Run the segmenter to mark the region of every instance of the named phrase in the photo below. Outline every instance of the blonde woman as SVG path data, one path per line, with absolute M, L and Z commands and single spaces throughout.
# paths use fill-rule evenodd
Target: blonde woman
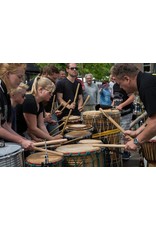
M 44 118 L 43 113 L 44 115 L 44 109 L 43 102 L 46 102 L 50 100 L 51 96 L 55 89 L 55 86 L 53 82 L 47 78 L 42 76 L 37 76 L 35 79 L 30 93 L 26 94 L 26 97 L 24 101 L 23 105 L 18 105 L 17 108 L 17 132 L 22 135 L 26 135 L 28 134 L 34 141 L 49 140 L 59 139 L 62 138 L 62 135 L 57 135 L 54 137 L 50 136 L 47 130 L 44 122 Z
M 26 65 L 25 64 L 13 63 L 3 63 L 5 64 L 0 64 L 0 138 L 4 140 L 13 142 L 19 144 L 26 150 L 33 149 L 33 142 L 24 138 L 16 133 L 11 127 L 9 123 L 11 120 L 11 104 L 10 97 L 9 93 L 10 93 L 12 89 L 16 89 L 23 80 L 23 79 L 25 72 Z
M 17 131 L 16 124 L 16 106 L 19 104 L 23 104 L 25 97 L 26 92 L 28 88 L 28 86 L 22 82 L 21 82 L 19 86 L 16 89 L 12 89 L 10 93 L 11 105 L 12 109 L 11 116 L 11 124 L 10 124 L 13 130 L 16 131 Z

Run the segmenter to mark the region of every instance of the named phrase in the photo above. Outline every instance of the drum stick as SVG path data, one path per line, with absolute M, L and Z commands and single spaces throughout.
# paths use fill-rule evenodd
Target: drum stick
M 92 144 L 92 146 L 97 147 L 104 147 L 117 148 L 125 148 L 126 145 L 118 144 Z
M 90 98 L 90 95 L 88 95 L 83 105 L 82 106 L 83 109 L 84 107 Z
M 131 128 L 142 119 L 147 115 L 147 112 L 146 111 L 138 117 L 132 122 L 131 121 L 130 128 Z
M 70 109 L 69 113 L 66 120 L 62 130 L 61 133 L 63 135 L 67 124 L 70 116 L 72 112 L 72 109 Z
M 54 112 L 55 112 L 60 109 L 61 105 L 62 107 L 62 102 L 55 110 Z
M 71 101 L 70 98 L 68 101 L 64 106 L 60 112 L 64 112 L 63 111 Z
M 79 137 L 76 138 L 63 143 L 62 145 L 68 144 L 73 142 L 76 141 L 83 139 L 83 136 Z
M 67 141 L 67 139 L 59 139 L 55 140 L 47 141 L 46 142 L 47 145 L 54 144 L 62 143 Z M 41 146 L 45 145 L 45 144 L 44 140 L 43 142 L 37 142 L 32 144 L 37 147 L 37 146 Z
M 111 121 L 123 134 L 125 131 L 118 123 L 117 124 L 115 120 L 106 113 L 100 108 L 99 110 L 103 113 L 103 115 L 109 119 L 109 121 Z M 128 136 L 132 141 L 133 138 L 129 136 Z
M 52 114 L 54 107 L 54 106 L 56 95 L 54 95 L 53 98 L 53 100 L 51 108 L 51 112 L 50 113 Z
M 64 122 L 58 126 L 49 133 L 51 136 L 51 134 L 62 126 L 63 126 L 65 122 Z
M 33 147 L 35 148 L 33 149 L 38 151 L 50 153 L 56 155 L 62 156 L 65 155 L 61 152 L 54 151 L 42 148 L 38 147 Z
M 80 83 L 78 83 L 75 95 L 73 103 L 74 102 L 75 103 L 77 98 L 80 85 Z

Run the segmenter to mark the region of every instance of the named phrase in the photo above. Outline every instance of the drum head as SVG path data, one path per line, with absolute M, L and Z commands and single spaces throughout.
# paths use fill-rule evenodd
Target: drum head
M 30 163 L 28 164 L 33 164 L 40 165 L 45 162 L 45 152 L 37 152 L 39 153 L 35 153 L 30 155 L 26 158 L 26 162 Z M 49 163 L 55 163 L 60 161 L 64 158 L 63 157 L 54 155 L 49 153 L 48 152 L 48 157 Z
M 80 120 L 80 116 L 76 116 L 72 115 L 73 116 L 70 116 L 68 121 L 69 121 L 72 122 L 70 121 Z M 66 120 L 68 116 L 66 116 L 61 119 L 64 121 Z
M 100 144 L 104 143 L 100 140 L 94 139 L 82 139 L 84 140 L 80 140 L 79 143 L 80 144 Z
M 15 143 L 7 142 L 5 143 L 5 147 L 0 148 L 0 157 L 14 153 L 18 152 L 21 148 L 21 146 Z
M 103 110 L 104 112 L 110 114 L 108 115 L 112 115 L 119 114 L 120 116 L 120 111 L 115 109 L 110 109 L 106 110 Z
M 91 132 L 87 131 L 83 130 L 85 131 L 72 131 L 66 134 L 65 135 L 66 138 L 75 138 L 82 137 L 91 136 Z
M 70 125 L 69 125 L 65 128 L 68 130 L 87 130 L 92 129 L 92 126 L 91 125 L 83 124 L 72 124 Z
M 64 155 L 75 154 L 75 155 L 77 154 L 81 154 L 81 155 L 85 154 L 89 152 L 95 152 L 100 150 L 100 148 L 98 147 L 93 147 L 92 145 L 88 144 L 70 144 L 72 145 L 67 145 L 61 146 L 57 148 L 56 147 L 56 151 L 61 152 L 63 152 Z

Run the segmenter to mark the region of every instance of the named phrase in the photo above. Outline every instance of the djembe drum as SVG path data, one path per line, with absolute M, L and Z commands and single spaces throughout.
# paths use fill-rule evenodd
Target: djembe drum
M 64 156 L 63 166 L 66 167 L 99 167 L 100 165 L 99 161 L 101 152 L 99 147 L 94 147 L 90 144 L 73 144 L 69 145 L 66 145 L 56 148 L 56 151 L 61 152 L 63 152 Z
M 93 131 L 93 127 L 91 125 L 81 124 L 68 124 L 66 128 L 67 133 L 68 132 L 73 131 L 81 131 L 85 130 L 93 132 L 91 131 Z
M 147 160 L 149 166 L 156 167 L 156 136 L 154 137 L 150 140 L 149 141 L 144 143 L 141 145 L 141 149 L 143 157 Z
M 114 150 L 102 147 L 101 148 L 101 153 L 99 155 L 99 166 L 102 167 L 118 167 L 122 166 L 122 158 L 120 153 L 119 155 L 119 152 Z M 77 143 L 84 144 L 91 144 L 89 145 L 98 144 L 102 144 L 104 143 L 100 140 L 96 139 L 83 139 L 85 140 L 81 140 Z
M 61 167 L 62 165 L 63 160 L 63 156 L 53 155 L 55 154 L 48 153 L 48 158 L 45 159 L 45 152 L 36 152 L 38 153 L 34 153 L 30 155 L 26 158 L 25 165 L 27 167 L 39 167 L 43 166 L 50 167 Z
M 68 124 L 76 124 L 74 123 L 78 124 L 76 123 L 81 123 L 81 119 L 80 116 L 71 115 L 68 120 Z M 66 120 L 68 116 L 66 116 L 62 118 L 62 121 L 66 121 Z
M 94 132 L 98 132 L 96 133 L 98 134 L 105 131 L 111 131 L 115 130 L 116 128 L 102 113 L 101 111 L 87 111 L 83 113 L 83 123 L 88 125 L 92 125 L 94 128 Z M 110 135 L 106 135 L 107 141 L 107 143 L 112 144 L 120 143 L 119 142 L 120 138 L 119 133 L 113 133 L 113 131 L 111 135 L 111 132 Z M 113 110 L 107 109 L 109 110 L 103 110 L 116 121 L 116 123 L 120 124 L 120 114 L 119 110 Z

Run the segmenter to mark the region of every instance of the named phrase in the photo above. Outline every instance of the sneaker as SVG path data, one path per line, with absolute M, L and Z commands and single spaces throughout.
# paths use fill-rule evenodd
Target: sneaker
M 131 156 L 131 154 L 129 152 L 125 151 L 122 153 L 122 159 L 125 160 L 129 160 Z

